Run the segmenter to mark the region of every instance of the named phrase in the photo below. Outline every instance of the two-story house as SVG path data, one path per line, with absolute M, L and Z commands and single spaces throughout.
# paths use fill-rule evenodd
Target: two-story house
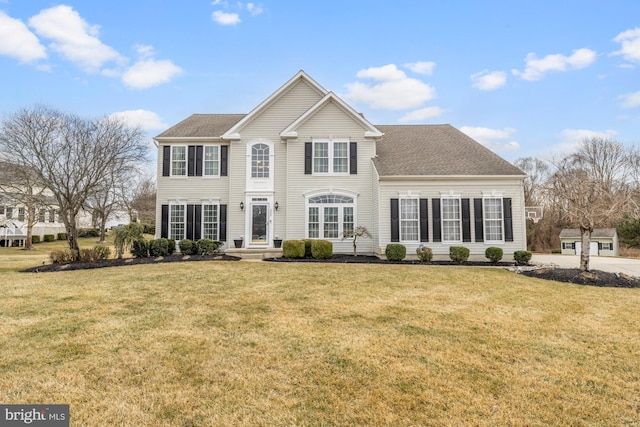
M 248 114 L 195 114 L 158 135 L 157 236 L 178 240 L 208 238 L 224 242 L 226 248 L 233 247 L 233 241 L 242 239 L 242 248 L 268 249 L 274 247 L 274 239 L 323 239 L 332 241 L 335 254 L 353 251 L 352 241 L 342 237 L 356 226 L 365 226 L 373 237 L 359 239 L 357 252 L 383 254 L 386 245 L 393 242 L 403 243 L 411 255 L 421 243 L 433 249 L 434 256 L 447 257 L 451 246 L 467 246 L 473 256 L 484 258 L 485 249 L 490 246 L 502 247 L 506 258 L 516 250 L 526 249 L 523 184 L 524 172 L 450 125 L 395 125 L 375 126 L 332 92 L 326 90 L 302 70 Z

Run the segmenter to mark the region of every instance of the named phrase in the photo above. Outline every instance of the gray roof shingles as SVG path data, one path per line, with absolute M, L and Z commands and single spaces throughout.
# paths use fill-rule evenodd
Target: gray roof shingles
M 613 238 L 616 233 L 616 228 L 604 228 L 602 229 L 594 229 L 591 235 L 592 238 Z M 581 233 L 579 229 L 562 229 L 559 236 L 561 238 L 581 238 Z
M 193 115 L 173 126 L 156 137 L 157 138 L 216 138 L 222 135 L 245 116 L 245 114 L 193 114 Z

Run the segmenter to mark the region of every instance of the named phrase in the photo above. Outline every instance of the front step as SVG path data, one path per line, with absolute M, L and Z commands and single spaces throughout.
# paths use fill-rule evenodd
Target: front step
M 225 255 L 235 256 L 244 259 L 261 259 L 270 258 L 281 257 L 283 252 L 281 248 L 259 248 L 255 249 L 249 248 L 229 248 L 224 250 Z

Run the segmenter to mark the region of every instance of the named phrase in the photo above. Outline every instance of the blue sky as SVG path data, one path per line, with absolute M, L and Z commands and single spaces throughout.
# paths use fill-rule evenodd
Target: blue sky
M 0 0 L 0 115 L 10 114 L 21 108 L 41 104 L 90 117 L 118 114 L 146 129 L 150 138 L 194 113 L 247 113 L 302 68 L 324 87 L 339 95 L 374 124 L 451 123 L 510 161 L 529 156 L 545 158 L 570 152 L 584 137 L 603 136 L 636 146 L 640 141 L 640 4 L 637 0 L 435 1 L 375 0 L 305 1 L 271 0 L 248 2 L 213 0 L 152 1 L 142 0 L 79 1 Z

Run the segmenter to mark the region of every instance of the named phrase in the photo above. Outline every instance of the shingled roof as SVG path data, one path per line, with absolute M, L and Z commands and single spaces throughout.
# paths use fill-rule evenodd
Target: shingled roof
M 216 138 L 222 135 L 245 116 L 245 114 L 193 114 L 193 115 L 173 126 L 156 137 L 157 138 Z
M 385 125 L 375 126 L 385 134 L 377 146 L 377 157 L 373 160 L 380 176 L 428 176 L 517 175 L 521 176 L 526 175 L 522 171 L 454 127 L 446 125 Z
M 604 228 L 602 229 L 594 229 L 591 234 L 591 238 L 613 238 L 616 233 L 616 228 Z M 561 238 L 581 238 L 581 233 L 580 229 L 562 229 L 559 236 Z

